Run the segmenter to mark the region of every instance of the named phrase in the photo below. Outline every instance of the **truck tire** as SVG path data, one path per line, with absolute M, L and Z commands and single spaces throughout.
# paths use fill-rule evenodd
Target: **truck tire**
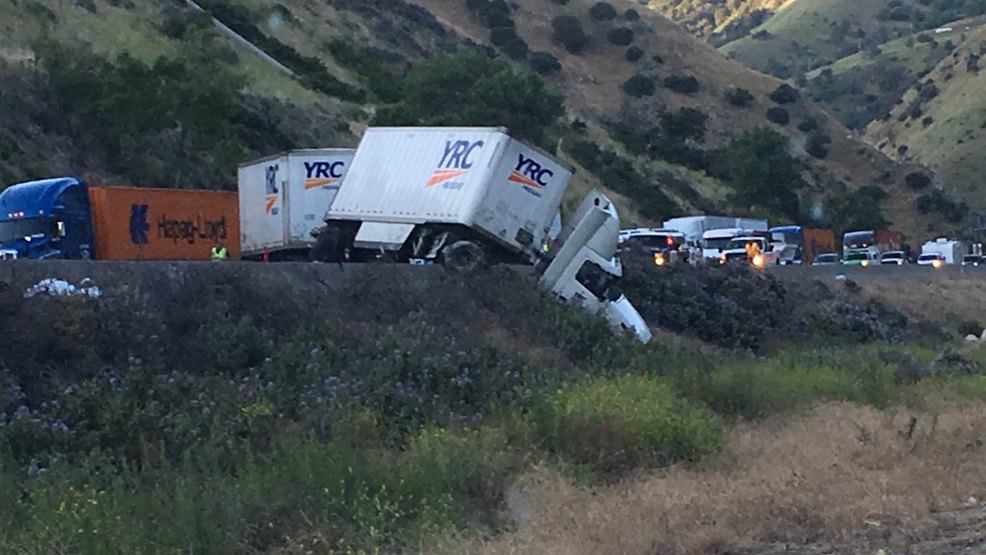
M 315 244 L 311 247 L 309 255 L 311 260 L 315 262 L 339 262 L 340 241 L 341 235 L 339 230 L 333 227 L 329 227 L 322 232 L 317 238 Z
M 442 255 L 444 262 L 444 266 L 450 271 L 454 273 L 468 273 L 474 271 L 484 264 L 485 260 L 485 254 L 480 246 L 470 241 L 462 240 L 453 243 L 443 248 Z

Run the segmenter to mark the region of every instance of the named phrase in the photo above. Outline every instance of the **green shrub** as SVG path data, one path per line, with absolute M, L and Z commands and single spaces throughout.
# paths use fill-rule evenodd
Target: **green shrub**
M 589 11 L 591 17 L 597 21 L 608 21 L 614 19 L 617 15 L 615 8 L 610 4 L 606 2 L 598 2 L 592 6 Z
M 758 360 L 735 364 L 717 370 L 703 377 L 696 378 L 689 386 L 693 396 L 707 404 L 718 413 L 753 418 L 760 417 L 821 401 L 840 400 L 870 404 L 881 407 L 889 403 L 897 391 L 894 368 L 876 356 L 864 352 L 820 350 L 811 352 L 793 352 L 768 361 Z
M 766 112 L 767 119 L 772 122 L 782 126 L 787 125 L 790 121 L 790 115 L 786 109 L 779 107 L 771 107 Z
M 543 75 L 555 72 L 561 69 L 561 63 L 555 56 L 547 52 L 538 51 L 530 54 L 528 61 L 532 69 L 536 72 Z
M 664 87 L 676 92 L 683 94 L 690 94 L 699 91 L 699 82 L 694 76 L 686 75 L 672 75 L 665 78 L 663 83 Z
M 827 157 L 828 153 L 828 145 L 831 141 L 831 138 L 826 134 L 820 132 L 816 132 L 811 135 L 808 140 L 806 146 L 806 151 L 812 156 L 816 158 L 823 159 Z
M 801 131 L 807 133 L 814 131 L 818 128 L 818 122 L 812 117 L 808 117 L 798 123 L 797 128 Z
M 625 52 L 624 56 L 626 60 L 631 62 L 635 62 L 641 59 L 644 54 L 643 50 L 635 46 L 630 46 Z
M 585 49 L 589 42 L 589 37 L 586 35 L 578 18 L 572 15 L 562 15 L 552 19 L 553 40 L 564 47 L 569 53 L 576 54 L 580 53 Z
M 607 40 L 612 44 L 620 46 L 626 46 L 632 43 L 634 39 L 634 34 L 632 30 L 626 27 L 618 27 L 612 29 L 607 32 Z
M 905 183 L 913 190 L 917 191 L 925 188 L 931 184 L 931 178 L 925 174 L 920 172 L 911 172 L 905 176 Z
M 692 460 L 717 451 L 721 444 L 720 430 L 714 418 L 707 412 L 679 399 L 668 384 L 656 378 L 633 376 L 596 379 L 553 394 L 545 402 L 538 417 L 542 435 L 554 451 L 579 464 L 588 465 L 605 477 L 617 477 L 636 466 L 661 465 L 680 460 Z
M 641 74 L 636 74 L 624 82 L 622 87 L 625 93 L 633 97 L 639 98 L 645 96 L 652 96 L 656 91 L 655 84 L 651 78 Z
M 624 13 L 624 18 L 628 21 L 637 21 L 640 19 L 640 15 L 638 11 L 632 8 L 628 8 Z
M 526 58 L 529 50 L 528 44 L 518 36 L 515 36 L 501 46 L 502 51 L 513 60 L 522 60 Z
M 788 104 L 796 102 L 800 96 L 797 90 L 789 85 L 785 83 L 777 87 L 775 90 L 770 93 L 769 98 L 776 103 L 781 104 Z
M 752 94 L 748 90 L 741 88 L 735 88 L 731 87 L 726 89 L 725 96 L 728 102 L 734 106 L 741 107 L 748 107 L 753 102 L 754 98 Z

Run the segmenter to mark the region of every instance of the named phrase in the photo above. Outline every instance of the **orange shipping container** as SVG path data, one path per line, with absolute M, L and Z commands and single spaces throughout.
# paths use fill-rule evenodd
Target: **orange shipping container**
M 238 200 L 236 192 L 117 187 L 91 187 L 89 191 L 90 211 L 92 216 L 96 258 L 104 260 L 210 260 L 212 248 L 217 238 L 222 239 L 231 259 L 239 258 L 239 234 Z
M 804 264 L 811 264 L 817 255 L 827 253 L 836 253 L 836 248 L 835 237 L 832 230 L 824 229 L 817 229 L 803 228 Z

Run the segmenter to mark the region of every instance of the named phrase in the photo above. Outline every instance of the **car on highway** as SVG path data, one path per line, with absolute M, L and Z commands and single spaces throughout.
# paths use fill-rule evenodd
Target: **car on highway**
M 839 261 L 838 255 L 834 253 L 824 253 L 816 256 L 811 265 L 813 266 L 828 265 L 837 265 Z
M 978 266 L 986 261 L 984 260 L 982 255 L 974 254 L 968 254 L 963 256 L 962 263 L 963 266 Z
M 944 259 L 942 255 L 937 253 L 926 253 L 919 256 L 916 262 L 918 265 L 925 266 L 931 266 L 935 268 L 940 268 L 944 263 Z
M 856 265 L 866 267 L 873 263 L 875 259 L 870 251 L 864 250 L 856 250 L 858 251 L 849 252 L 844 258 L 842 262 L 843 265 Z
M 880 255 L 879 262 L 882 265 L 896 265 L 901 266 L 907 263 L 906 256 L 903 251 L 888 251 Z

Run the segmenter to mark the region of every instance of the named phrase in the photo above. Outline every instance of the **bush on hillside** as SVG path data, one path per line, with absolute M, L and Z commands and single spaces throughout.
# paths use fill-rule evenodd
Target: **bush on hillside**
M 795 221 L 802 219 L 798 192 L 805 185 L 801 175 L 801 165 L 789 152 L 788 140 L 775 130 L 765 127 L 748 130 L 731 141 L 726 151 L 727 168 L 735 191 L 732 200 L 740 206 L 757 206 Z
M 618 27 L 612 29 L 607 32 L 607 39 L 611 44 L 619 46 L 626 46 L 632 43 L 634 39 L 634 33 L 630 28 L 624 27 Z
M 624 82 L 622 87 L 625 93 L 633 97 L 639 98 L 645 96 L 652 96 L 656 91 L 656 86 L 651 78 L 641 74 L 636 74 Z
M 514 36 L 514 37 L 501 46 L 501 50 L 510 58 L 516 60 L 522 60 L 526 58 L 529 50 L 528 44 L 518 36 Z
M 630 8 L 624 12 L 624 18 L 628 21 L 632 22 L 640 20 L 640 15 L 638 11 L 634 9 Z
M 699 89 L 699 82 L 694 76 L 688 75 L 675 75 L 677 74 L 668 76 L 664 79 L 663 86 L 673 91 L 683 94 L 689 94 L 697 92 Z
M 779 107 L 771 107 L 766 112 L 766 116 L 768 120 L 776 124 L 783 126 L 788 124 L 790 120 L 790 115 L 786 109 Z
M 766 348 L 770 335 L 779 337 L 787 334 L 791 324 L 791 307 L 784 284 L 768 274 L 752 271 L 748 264 L 702 267 L 681 265 L 654 271 L 652 261 L 629 257 L 623 262 L 627 266 L 623 286 L 625 291 L 645 320 L 652 324 L 671 331 L 688 335 L 716 345 L 760 352 Z
M 724 96 L 731 105 L 744 108 L 753 103 L 754 97 L 747 89 L 730 87 L 725 90 Z
M 651 377 L 625 376 L 616 378 L 603 378 L 580 384 L 554 395 L 540 408 L 538 417 L 541 434 L 552 449 L 578 464 L 589 466 L 606 480 L 618 479 L 635 467 L 663 465 L 680 460 L 693 460 L 717 451 L 721 445 L 720 427 L 711 414 L 676 397 L 672 388 L 662 381 Z
M 547 88 L 543 80 L 535 73 L 525 70 L 516 70 L 504 60 L 490 58 L 471 49 L 461 49 L 454 54 L 442 56 L 417 63 L 401 82 L 402 98 L 400 102 L 380 107 L 371 122 L 375 125 L 506 126 L 519 136 L 548 147 L 546 130 L 565 112 L 562 96 Z M 524 111 L 518 111 L 517 106 L 524 106 Z
M 825 159 L 828 155 L 828 145 L 831 141 L 831 138 L 826 134 L 820 132 L 816 132 L 811 135 L 808 140 L 806 146 L 806 151 L 812 156 L 819 159 Z
M 818 129 L 818 122 L 812 117 L 808 117 L 798 123 L 797 128 L 801 131 L 807 133 L 814 131 Z
M 528 61 L 532 69 L 539 74 L 544 75 L 560 70 L 562 66 L 559 60 L 549 52 L 538 51 L 529 54 Z
M 580 53 L 585 49 L 589 42 L 589 37 L 585 34 L 581 23 L 577 17 L 570 15 L 561 15 L 552 19 L 553 40 L 557 43 L 562 45 L 569 53 L 576 54 Z
M 624 54 L 625 59 L 630 62 L 635 62 L 641 59 L 644 54 L 643 50 L 636 46 L 632 46 L 627 48 Z
M 777 87 L 775 90 L 770 93 L 769 98 L 774 102 L 780 104 L 788 104 L 796 102 L 800 96 L 797 90 L 789 85 L 785 83 Z
M 665 219 L 681 212 L 678 203 L 667 195 L 660 185 L 639 172 L 630 160 L 613 151 L 600 149 L 593 141 L 578 139 L 568 144 L 568 153 L 582 166 L 597 175 L 605 175 L 607 187 L 625 196 L 634 198 L 637 209 L 642 216 L 656 221 Z
M 608 21 L 614 19 L 617 15 L 615 8 L 607 2 L 598 2 L 592 6 L 589 11 L 591 17 L 597 21 Z
M 905 182 L 907 186 L 916 191 L 924 189 L 931 184 L 931 178 L 925 174 L 920 172 L 911 172 L 905 176 Z

